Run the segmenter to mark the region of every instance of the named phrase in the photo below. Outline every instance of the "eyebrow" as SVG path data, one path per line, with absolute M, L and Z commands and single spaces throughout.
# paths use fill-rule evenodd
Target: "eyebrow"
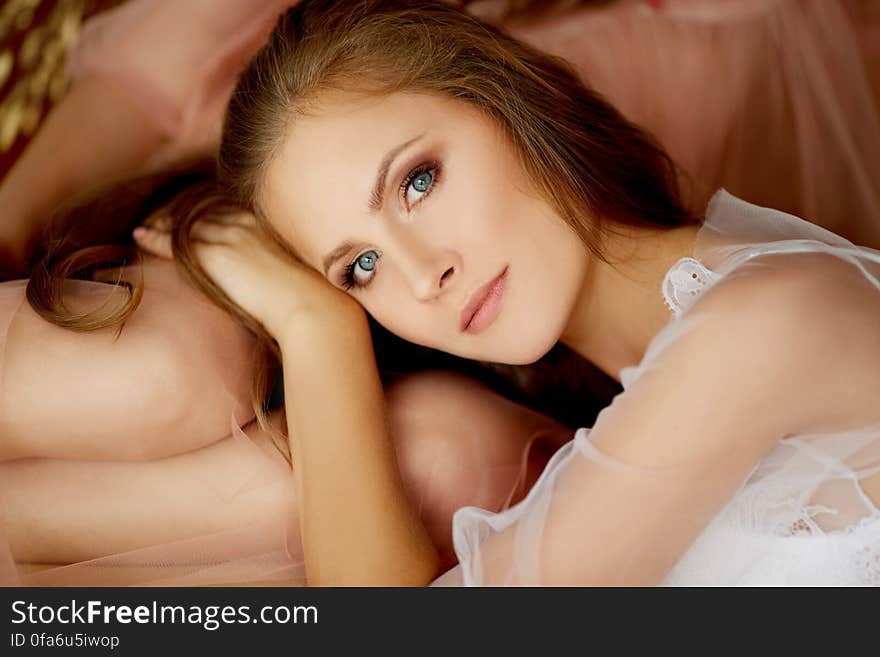
M 323 262 L 323 270 L 326 278 L 330 266 L 354 248 L 355 244 L 349 241 L 345 241 L 335 248 L 324 257 Z
M 382 160 L 378 169 L 376 179 L 373 187 L 368 205 L 368 210 L 373 213 L 378 212 L 381 208 L 383 203 L 388 173 L 393 162 L 399 153 L 423 137 L 425 133 L 424 132 L 390 150 Z
M 380 210 L 383 204 L 388 173 L 395 159 L 401 152 L 424 136 L 424 132 L 393 148 L 384 156 L 378 168 L 376 178 L 367 207 L 369 212 L 374 214 Z M 331 266 L 339 259 L 354 248 L 355 244 L 349 241 L 345 241 L 324 256 L 322 263 L 325 277 Z

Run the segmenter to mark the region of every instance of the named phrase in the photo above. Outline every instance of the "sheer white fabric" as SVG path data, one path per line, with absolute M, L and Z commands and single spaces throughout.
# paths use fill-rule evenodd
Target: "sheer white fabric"
M 717 284 L 770 268 L 791 266 L 787 254 L 830 254 L 850 264 L 880 295 L 880 251 L 860 247 L 792 215 L 755 206 L 719 189 L 711 201 L 692 256 L 672 265 L 660 290 L 671 310 L 671 322 L 653 339 L 640 364 L 620 371 L 624 390 L 600 415 L 593 429 L 582 428 L 555 455 L 528 496 L 516 506 L 497 514 L 473 507 L 461 508 L 454 517 L 454 540 L 460 565 L 434 581 L 435 585 L 501 585 L 655 583 L 677 585 L 880 585 L 880 403 L 874 416 L 867 412 L 865 426 L 843 431 L 819 431 L 785 436 L 750 467 L 733 439 L 728 468 L 703 464 L 686 450 L 714 441 L 735 398 L 712 397 L 715 382 L 707 379 L 701 390 L 684 390 L 666 381 L 665 394 L 653 384 L 678 350 L 686 355 L 691 337 L 705 320 L 702 299 Z M 606 439 L 610 430 L 628 426 L 624 414 L 657 417 L 657 426 L 642 427 L 659 443 L 654 453 L 629 459 L 628 436 L 614 435 L 615 444 Z M 826 403 L 842 406 L 847 390 L 841 390 Z M 798 396 L 800 381 L 791 380 L 789 393 Z M 692 417 L 705 414 L 711 421 L 695 425 Z M 703 436 L 688 437 L 694 426 L 703 427 Z M 735 429 L 743 434 L 753 430 L 748 422 Z M 671 420 L 660 409 L 676 408 Z M 865 366 L 876 371 L 880 364 L 866 361 Z M 880 318 L 875 311 L 872 324 L 880 328 Z M 729 341 L 740 339 L 733 327 Z M 646 535 L 657 541 L 645 546 Z M 718 415 L 717 431 L 710 423 Z
M 836 228 L 847 217 L 861 217 L 848 229 L 875 236 L 880 210 L 876 172 L 880 157 L 880 126 L 864 76 L 853 31 L 838 3 L 821 0 L 679 0 L 663 2 L 663 11 L 651 11 L 646 3 L 602 3 L 560 21 L 516 32 L 526 40 L 569 58 L 583 75 L 630 118 L 647 126 L 687 171 L 709 190 L 723 185 L 757 202 L 785 209 Z M 171 144 L 150 160 L 157 167 L 216 137 L 223 106 L 241 66 L 261 42 L 286 0 L 254 3 L 231 0 L 179 4 L 168 0 L 131 0 L 118 9 L 92 18 L 72 59 L 74 77 L 95 74 L 113 77 L 136 97 L 148 119 L 169 133 Z M 186 478 L 219 517 L 244 508 L 250 522 L 239 530 L 212 531 L 186 517 L 185 494 L 168 523 L 181 531 L 176 537 L 137 535 L 137 508 L 124 506 L 124 481 L 105 485 L 108 518 L 125 517 L 133 532 L 124 546 L 107 541 L 98 559 L 80 556 L 71 564 L 36 572 L 17 570 L 2 534 L 7 519 L 0 499 L 0 584 L 227 584 L 241 582 L 291 585 L 304 582 L 294 514 L 264 520 L 260 495 L 290 484 L 281 475 L 257 478 L 280 464 L 271 450 L 263 451 L 236 426 L 224 444 L 236 454 L 240 472 L 220 479 Z M 852 512 L 834 514 L 807 481 L 795 488 L 806 501 L 789 496 L 790 518 L 771 511 L 756 480 L 735 496 L 742 504 L 713 518 L 682 514 L 682 523 L 705 530 L 669 575 L 669 583 L 805 581 L 828 572 L 832 561 L 852 577 L 828 576 L 835 584 L 864 578 L 869 566 L 855 568 L 856 553 L 870 543 L 862 529 L 853 532 L 851 549 L 840 532 L 829 535 L 824 558 L 820 553 L 819 529 L 858 515 L 859 486 L 841 475 L 836 484 L 851 491 Z M 585 428 L 558 455 L 527 503 L 504 515 L 465 508 L 456 520 L 456 538 L 470 583 L 495 581 L 491 567 L 482 567 L 480 542 L 510 525 L 530 529 L 517 538 L 518 569 L 503 581 L 530 583 L 546 582 L 537 562 L 541 546 L 529 537 L 539 535 L 551 489 L 558 500 L 566 471 L 574 485 L 591 474 L 573 472 L 575 456 L 583 469 L 618 473 L 620 486 L 638 499 L 647 499 L 667 482 L 676 483 L 676 472 L 632 470 L 605 457 Z M 726 200 L 714 203 L 714 211 L 730 210 L 733 227 L 748 227 L 754 241 L 819 238 L 842 254 L 848 243 L 797 220 L 763 210 L 744 224 L 752 207 Z M 683 309 L 725 275 L 741 254 L 700 248 L 689 266 L 676 269 L 668 280 L 668 304 Z M 802 444 L 816 444 L 861 476 L 871 470 L 872 434 L 865 432 L 865 453 L 837 454 L 828 445 L 858 443 L 857 437 L 799 437 Z M 23 301 L 23 283 L 0 285 L 0 392 L 2 396 L 4 332 Z M 775 483 L 772 472 L 815 472 L 819 464 L 804 457 L 768 473 L 758 467 L 752 475 Z M 790 526 L 802 541 L 781 542 L 769 528 Z M 776 566 L 774 560 L 790 565 L 802 558 L 803 570 L 798 576 Z M 644 369 L 628 371 L 623 381 L 630 390 Z M 674 341 L 675 331 L 658 336 L 653 349 Z M 723 520 L 750 510 L 750 524 Z M 73 509 L 78 496 L 71 486 L 63 501 Z M 791 441 L 782 447 L 803 456 L 809 453 Z M 858 557 L 864 565 L 877 555 L 870 548 Z M 758 506 L 745 504 L 746 491 L 755 491 Z M 867 528 L 878 526 L 866 510 L 862 520 Z M 469 490 L 480 490 L 480 478 L 475 472 Z M 687 278 L 695 272 L 704 278 L 694 287 Z M 725 537 L 731 530 L 743 547 Z M 53 498 L 44 508 L 60 508 Z

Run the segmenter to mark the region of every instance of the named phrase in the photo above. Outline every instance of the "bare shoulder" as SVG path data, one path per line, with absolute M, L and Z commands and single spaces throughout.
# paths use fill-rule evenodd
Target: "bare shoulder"
M 189 281 L 174 261 L 146 255 L 142 263 L 125 267 L 122 272 L 122 279 L 136 285 L 142 278 L 144 287 L 142 302 L 126 325 L 126 330 L 142 327 L 154 334 L 157 328 L 168 330 L 178 337 L 183 333 L 197 341 L 187 347 L 195 347 L 208 336 L 242 345 L 249 350 L 252 342 L 251 336 L 240 322 L 215 304 Z M 117 272 L 113 271 L 111 275 L 116 276 Z
M 730 273 L 708 290 L 687 312 L 656 336 L 641 364 L 639 376 L 599 416 L 590 441 L 627 463 L 656 464 L 679 463 L 683 457 L 708 467 L 737 463 L 742 474 L 785 436 L 859 428 L 880 423 L 875 393 L 880 387 L 880 294 L 855 267 L 831 257 L 813 257 L 805 258 L 771 257 L 754 259 Z
M 865 338 L 864 347 L 880 346 L 880 334 L 876 330 L 880 321 L 880 286 L 869 278 L 858 266 L 833 255 L 822 253 L 760 255 L 738 267 L 713 287 L 697 305 L 703 313 L 716 316 L 719 323 L 761 327 L 769 331 L 767 337 L 783 338 L 787 335 L 812 336 L 833 340 L 849 337 Z
M 791 428 L 828 427 L 862 422 L 876 405 L 876 399 L 871 401 L 869 391 L 880 389 L 880 289 L 854 264 L 827 253 L 805 253 L 757 257 L 726 275 L 690 310 L 703 319 L 702 331 L 695 332 L 695 350 L 705 349 L 707 368 L 728 374 L 717 377 L 718 385 L 729 385 L 732 392 L 747 385 L 781 409 L 788 409 L 804 426 Z

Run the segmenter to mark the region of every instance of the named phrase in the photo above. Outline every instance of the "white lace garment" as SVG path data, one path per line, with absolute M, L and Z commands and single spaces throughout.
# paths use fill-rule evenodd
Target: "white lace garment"
M 774 388 L 755 375 L 738 395 L 725 393 L 716 379 L 670 384 L 663 368 L 672 363 L 699 363 L 701 349 L 730 351 L 729 369 L 748 368 L 750 350 L 740 345 L 766 343 L 767 352 L 796 350 L 802 341 L 818 340 L 815 355 L 833 378 L 838 355 L 823 353 L 821 337 L 809 323 L 781 336 L 772 332 L 780 309 L 762 306 L 769 296 L 753 285 L 806 266 L 808 272 L 827 266 L 849 286 L 867 285 L 880 294 L 880 252 L 856 246 L 841 237 L 791 215 L 747 203 L 722 189 L 712 198 L 692 256 L 680 260 L 666 273 L 661 292 L 673 315 L 669 324 L 653 338 L 640 364 L 620 371 L 624 391 L 600 414 L 593 429 L 582 428 L 555 454 L 525 500 L 498 514 L 473 507 L 462 508 L 454 515 L 453 534 L 459 565 L 435 581 L 435 585 L 642 584 L 695 585 L 880 585 L 880 484 L 880 390 L 857 389 L 845 397 L 877 400 L 877 413 L 862 427 L 771 436 L 762 452 L 752 451 L 753 440 L 738 442 L 737 437 L 772 425 L 773 407 L 742 406 L 741 400 L 783 389 L 784 394 L 804 397 L 804 416 L 808 417 L 811 382 L 793 377 Z M 725 295 L 745 310 L 728 319 L 729 334 L 701 330 L 711 322 L 713 308 L 724 307 Z M 866 320 L 861 316 L 840 318 L 841 331 L 864 332 Z M 880 333 L 880 318 L 874 307 L 866 322 Z M 845 410 L 847 401 L 842 394 L 823 401 Z M 742 422 L 742 408 L 750 409 L 756 422 Z M 725 280 L 725 294 L 706 294 Z M 880 363 L 868 360 L 863 366 L 876 373 Z M 627 450 L 631 444 L 641 445 L 641 451 Z

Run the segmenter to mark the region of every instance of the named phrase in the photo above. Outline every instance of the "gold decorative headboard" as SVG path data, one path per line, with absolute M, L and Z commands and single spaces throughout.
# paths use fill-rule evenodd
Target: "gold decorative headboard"
M 85 0 L 57 0 L 53 2 L 42 0 L 7 0 L 0 8 L 0 43 L 4 44 L 0 52 L 0 152 L 9 153 L 20 136 L 29 137 L 35 130 L 47 108 L 62 97 L 67 87 L 66 54 L 75 42 L 81 24 Z

